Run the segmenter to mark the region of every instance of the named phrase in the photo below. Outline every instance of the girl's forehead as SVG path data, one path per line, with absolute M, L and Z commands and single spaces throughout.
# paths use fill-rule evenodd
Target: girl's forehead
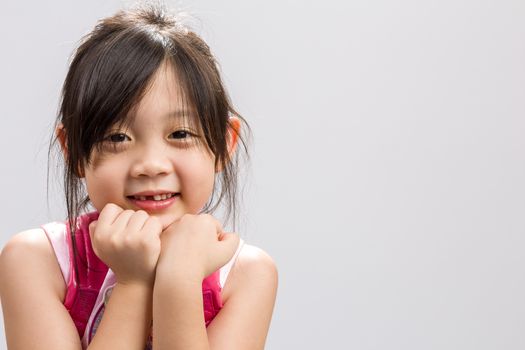
M 191 119 L 195 119 L 195 108 L 191 105 L 186 97 L 182 86 L 177 78 L 176 72 L 170 64 L 163 63 L 157 70 L 142 97 L 128 115 L 128 122 L 158 122 L 163 121 L 167 122 Z
M 139 115 L 144 110 L 148 112 L 155 111 L 163 111 L 176 108 L 181 109 L 184 105 L 184 94 L 180 83 L 176 76 L 173 68 L 169 65 L 163 64 L 158 68 L 146 90 L 136 107 L 136 111 Z

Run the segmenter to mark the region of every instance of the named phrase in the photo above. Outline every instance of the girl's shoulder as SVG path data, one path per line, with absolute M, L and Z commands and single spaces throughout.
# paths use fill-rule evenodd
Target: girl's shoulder
M 262 349 L 268 332 L 276 299 L 278 279 L 276 264 L 269 254 L 256 246 L 244 244 L 239 253 L 226 282 L 222 296 L 224 305 L 220 312 L 222 316 L 215 319 L 207 330 L 208 338 L 212 342 L 219 342 L 223 343 L 226 338 L 229 348 L 253 348 Z M 251 334 L 247 339 L 246 334 Z
M 244 243 L 242 248 L 239 253 L 238 260 L 236 264 L 238 266 L 242 265 L 246 268 L 247 265 L 254 265 L 260 268 L 274 268 L 276 267 L 275 263 L 273 259 L 267 252 L 260 248 L 254 245 Z
M 0 253 L 0 295 L 5 325 L 6 337 L 8 348 L 33 349 L 37 344 L 42 348 L 73 349 L 80 349 L 81 345 L 75 325 L 64 306 L 63 301 L 65 294 L 65 282 L 59 265 L 50 242 L 43 229 L 39 228 L 21 232 L 11 237 Z
M 62 301 L 65 295 L 66 285 L 58 262 L 52 246 L 47 236 L 42 228 L 36 228 L 23 231 L 12 236 L 1 250 L 0 255 L 0 280 L 7 281 L 22 276 L 27 280 L 28 286 L 32 279 L 45 276 L 46 281 L 45 288 L 49 288 L 52 293 Z
M 236 259 L 227 278 L 222 292 L 222 296 L 224 303 L 235 293 L 260 283 L 266 284 L 268 288 L 273 289 L 277 288 L 278 271 L 274 259 L 266 252 L 262 249 L 256 246 L 244 243 L 238 254 Z

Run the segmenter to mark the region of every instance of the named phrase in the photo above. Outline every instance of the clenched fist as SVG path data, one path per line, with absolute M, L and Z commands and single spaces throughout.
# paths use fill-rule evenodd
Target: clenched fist
M 101 211 L 97 220 L 90 223 L 89 228 L 92 245 L 95 253 L 114 273 L 118 282 L 122 284 L 131 284 L 136 283 L 153 285 L 157 263 L 161 252 L 161 243 L 160 236 L 162 232 L 162 223 L 155 217 L 151 216 L 146 212 L 142 210 L 135 211 L 131 210 L 125 210 L 114 204 L 108 203 Z
M 239 238 L 237 234 L 223 232 L 220 222 L 210 215 L 206 214 L 194 215 L 187 214 L 174 222 L 164 230 L 161 236 L 162 248 L 157 268 L 157 278 L 169 278 L 187 278 L 200 281 L 227 263 L 233 256 L 239 244 Z

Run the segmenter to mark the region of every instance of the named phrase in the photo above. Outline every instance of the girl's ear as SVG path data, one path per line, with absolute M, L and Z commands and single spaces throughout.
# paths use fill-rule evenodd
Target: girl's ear
M 239 118 L 235 116 L 229 117 L 227 132 L 227 137 L 228 159 L 232 158 L 236 150 L 238 142 L 241 129 L 241 122 Z M 219 164 L 216 172 L 219 172 L 223 170 L 225 164 Z
M 228 151 L 229 158 L 231 159 L 236 150 L 241 129 L 241 122 L 239 118 L 235 116 L 233 116 L 229 118 L 228 137 L 227 141 Z
M 55 131 L 58 140 L 60 144 L 63 155 L 66 162 L 69 162 L 69 156 L 67 144 L 66 139 L 66 131 L 62 123 L 60 123 L 57 127 Z M 85 177 L 81 168 L 79 168 L 76 175 L 80 177 L 81 178 Z
M 67 162 L 68 156 L 68 151 L 66 141 L 66 132 L 62 123 L 60 123 L 56 128 L 55 132 L 58 140 L 59 141 L 64 158 Z

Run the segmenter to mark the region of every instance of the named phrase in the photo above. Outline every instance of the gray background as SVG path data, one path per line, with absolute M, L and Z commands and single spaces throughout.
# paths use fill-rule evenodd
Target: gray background
M 246 240 L 270 252 L 280 269 L 280 282 L 277 302 L 266 349 L 525 349 L 525 215 L 525 118 L 525 2 L 516 0 L 470 0 L 236 1 L 186 1 L 182 4 L 198 18 L 195 29 L 207 39 L 221 64 L 232 99 L 253 128 L 252 159 L 241 231 Z M 112 14 L 122 3 L 118 1 L 58 1 L 4 2 L 0 14 L 2 127 L 0 192 L 2 196 L 1 246 L 15 233 L 64 216 L 59 187 L 52 187 L 48 209 L 46 202 L 47 143 L 69 57 L 81 35 L 89 31 L 100 17 Z

